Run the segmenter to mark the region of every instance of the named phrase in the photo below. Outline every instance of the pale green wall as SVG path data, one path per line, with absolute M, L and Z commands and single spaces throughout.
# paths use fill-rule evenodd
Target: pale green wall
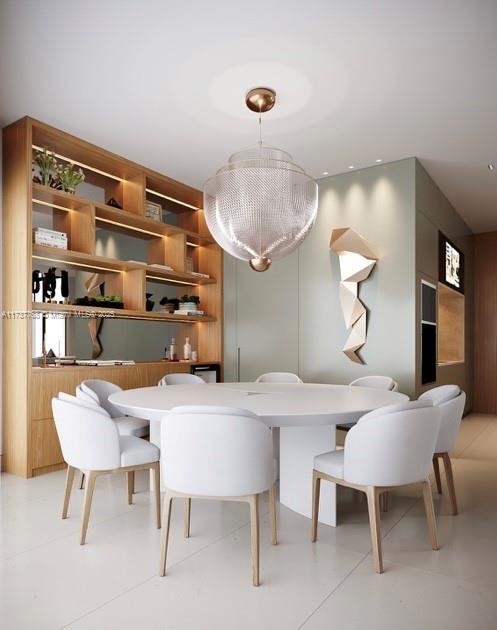
M 413 394 L 415 387 L 415 228 L 414 192 L 415 159 L 408 159 L 396 162 L 319 180 L 319 209 L 317 221 L 311 233 L 296 253 L 275 263 L 264 275 L 251 272 L 244 263 L 225 255 L 225 380 L 236 378 L 236 348 L 241 347 L 241 378 L 253 379 L 262 371 L 279 370 L 297 371 L 305 381 L 347 383 L 358 376 L 377 373 L 389 374 L 398 380 L 403 391 Z M 381 257 L 371 277 L 360 285 L 360 296 L 369 310 L 368 340 L 362 352 L 366 365 L 362 366 L 350 362 L 341 351 L 348 334 L 343 321 L 338 294 L 339 277 L 338 257 L 328 248 L 332 228 L 353 227 L 378 248 Z

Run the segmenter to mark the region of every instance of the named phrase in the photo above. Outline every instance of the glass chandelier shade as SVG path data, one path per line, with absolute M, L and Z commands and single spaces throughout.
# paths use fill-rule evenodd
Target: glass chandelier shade
M 207 226 L 216 242 L 228 253 L 239 259 L 249 261 L 252 268 L 257 271 L 265 271 L 273 260 L 284 257 L 296 249 L 305 238 L 314 224 L 318 206 L 318 193 L 317 182 L 292 160 L 292 156 L 282 150 L 260 144 L 256 147 L 235 153 L 229 159 L 228 164 L 220 169 L 204 186 L 204 209 Z

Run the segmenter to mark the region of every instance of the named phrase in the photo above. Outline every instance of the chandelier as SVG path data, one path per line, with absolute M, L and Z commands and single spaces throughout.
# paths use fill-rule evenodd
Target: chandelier
M 226 252 L 239 259 L 248 261 L 254 271 L 266 271 L 274 260 L 286 256 L 298 247 L 308 234 L 316 218 L 318 202 L 318 192 L 317 183 L 301 167 L 294 163 L 291 155 L 282 150 L 264 145 L 262 141 L 262 114 L 274 107 L 276 95 L 270 88 L 255 88 L 246 94 L 246 106 L 259 114 L 259 142 L 256 147 L 238 152 L 230 156 L 227 165 L 218 170 L 215 176 L 208 180 L 204 186 L 204 208 L 206 223 L 214 239 Z

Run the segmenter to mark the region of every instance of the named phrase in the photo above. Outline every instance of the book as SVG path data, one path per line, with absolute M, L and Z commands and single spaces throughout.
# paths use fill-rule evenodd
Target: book
M 205 314 L 203 310 L 191 310 L 179 309 L 174 311 L 174 314 L 183 315 L 201 316 Z

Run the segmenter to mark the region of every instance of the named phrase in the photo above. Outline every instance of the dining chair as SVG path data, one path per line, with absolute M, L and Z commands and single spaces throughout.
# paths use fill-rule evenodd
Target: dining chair
M 194 384 L 201 385 L 205 385 L 206 383 L 202 378 L 196 375 L 189 373 L 172 373 L 166 375 L 159 380 L 158 385 L 160 387 L 170 385 Z
M 59 392 L 59 399 L 78 404 L 85 407 L 89 407 L 102 413 L 106 417 L 110 418 L 111 417 L 107 410 L 102 407 L 96 394 L 92 392 L 91 395 L 82 390 L 81 385 L 76 386 L 76 397 L 63 392 Z M 112 418 L 118 429 L 120 435 L 130 435 L 129 429 L 127 432 L 126 421 L 129 417 L 124 417 L 120 418 Z M 128 473 L 127 475 L 128 495 L 132 497 L 134 490 L 134 473 Z M 80 490 L 84 490 L 85 476 L 84 472 L 81 472 L 80 479 L 78 486 Z M 129 418 L 129 420 L 134 420 L 134 418 Z
M 442 489 L 439 460 L 442 459 L 445 470 L 445 474 L 453 515 L 458 515 L 458 510 L 453 473 L 449 452 L 455 446 L 466 402 L 466 394 L 456 385 L 443 385 L 427 391 L 419 396 L 419 400 L 428 400 L 440 410 L 440 428 L 433 457 L 433 465 L 438 493 L 442 494 Z
M 130 435 L 136 437 L 144 437 L 149 435 L 150 426 L 148 420 L 125 415 L 114 405 L 108 399 L 111 394 L 122 391 L 122 388 L 111 382 L 99 379 L 89 379 L 81 382 L 76 389 L 76 395 L 84 400 L 92 399 L 97 404 L 106 410 L 117 425 L 120 435 Z
M 269 490 L 270 499 L 271 543 L 277 544 L 276 506 L 273 467 L 271 430 L 254 414 L 246 410 L 227 407 L 207 406 L 184 406 L 174 408 L 163 420 L 161 442 L 163 457 L 164 482 L 166 489 L 163 510 L 163 521 L 165 525 L 161 534 L 160 575 L 165 575 L 172 503 L 173 498 L 180 497 L 187 500 L 184 518 L 184 532 L 186 537 L 190 537 L 191 498 L 248 502 L 250 508 L 252 580 L 254 586 L 259 586 L 259 495 Z
M 320 454 L 314 458 L 312 497 L 312 542 L 317 541 L 320 483 L 324 480 L 361 491 L 367 496 L 373 555 L 376 572 L 383 573 L 383 564 L 381 542 L 379 499 L 381 494 L 394 488 L 418 483 L 422 485 L 425 509 L 433 550 L 438 550 L 436 523 L 430 482 L 428 477 L 440 424 L 440 411 L 425 399 L 380 408 L 363 416 L 349 432 L 343 449 Z
M 283 384 L 288 383 L 303 383 L 299 376 L 293 373 L 287 372 L 271 372 L 260 375 L 255 382 L 260 383 L 279 383 Z
M 125 472 L 129 475 L 140 469 L 154 470 L 156 490 L 155 494 L 157 527 L 160 528 L 160 480 L 159 449 L 154 445 L 137 437 L 120 435 L 116 425 L 107 413 L 83 404 L 69 401 L 66 396 L 52 399 L 52 410 L 64 460 L 68 464 L 62 517 L 67 518 L 68 509 L 75 471 L 78 469 L 84 473 L 87 481 L 85 490 L 83 516 L 81 529 L 80 544 L 85 544 L 92 501 L 96 478 L 104 474 Z M 128 502 L 131 503 L 130 485 L 128 476 Z
M 393 378 L 385 376 L 375 375 L 371 375 L 358 378 L 350 382 L 348 386 L 355 387 L 366 387 L 385 390 L 394 392 L 398 392 L 398 383 Z M 336 425 L 336 429 L 347 432 L 357 423 L 355 422 L 349 422 L 347 423 L 343 423 Z

